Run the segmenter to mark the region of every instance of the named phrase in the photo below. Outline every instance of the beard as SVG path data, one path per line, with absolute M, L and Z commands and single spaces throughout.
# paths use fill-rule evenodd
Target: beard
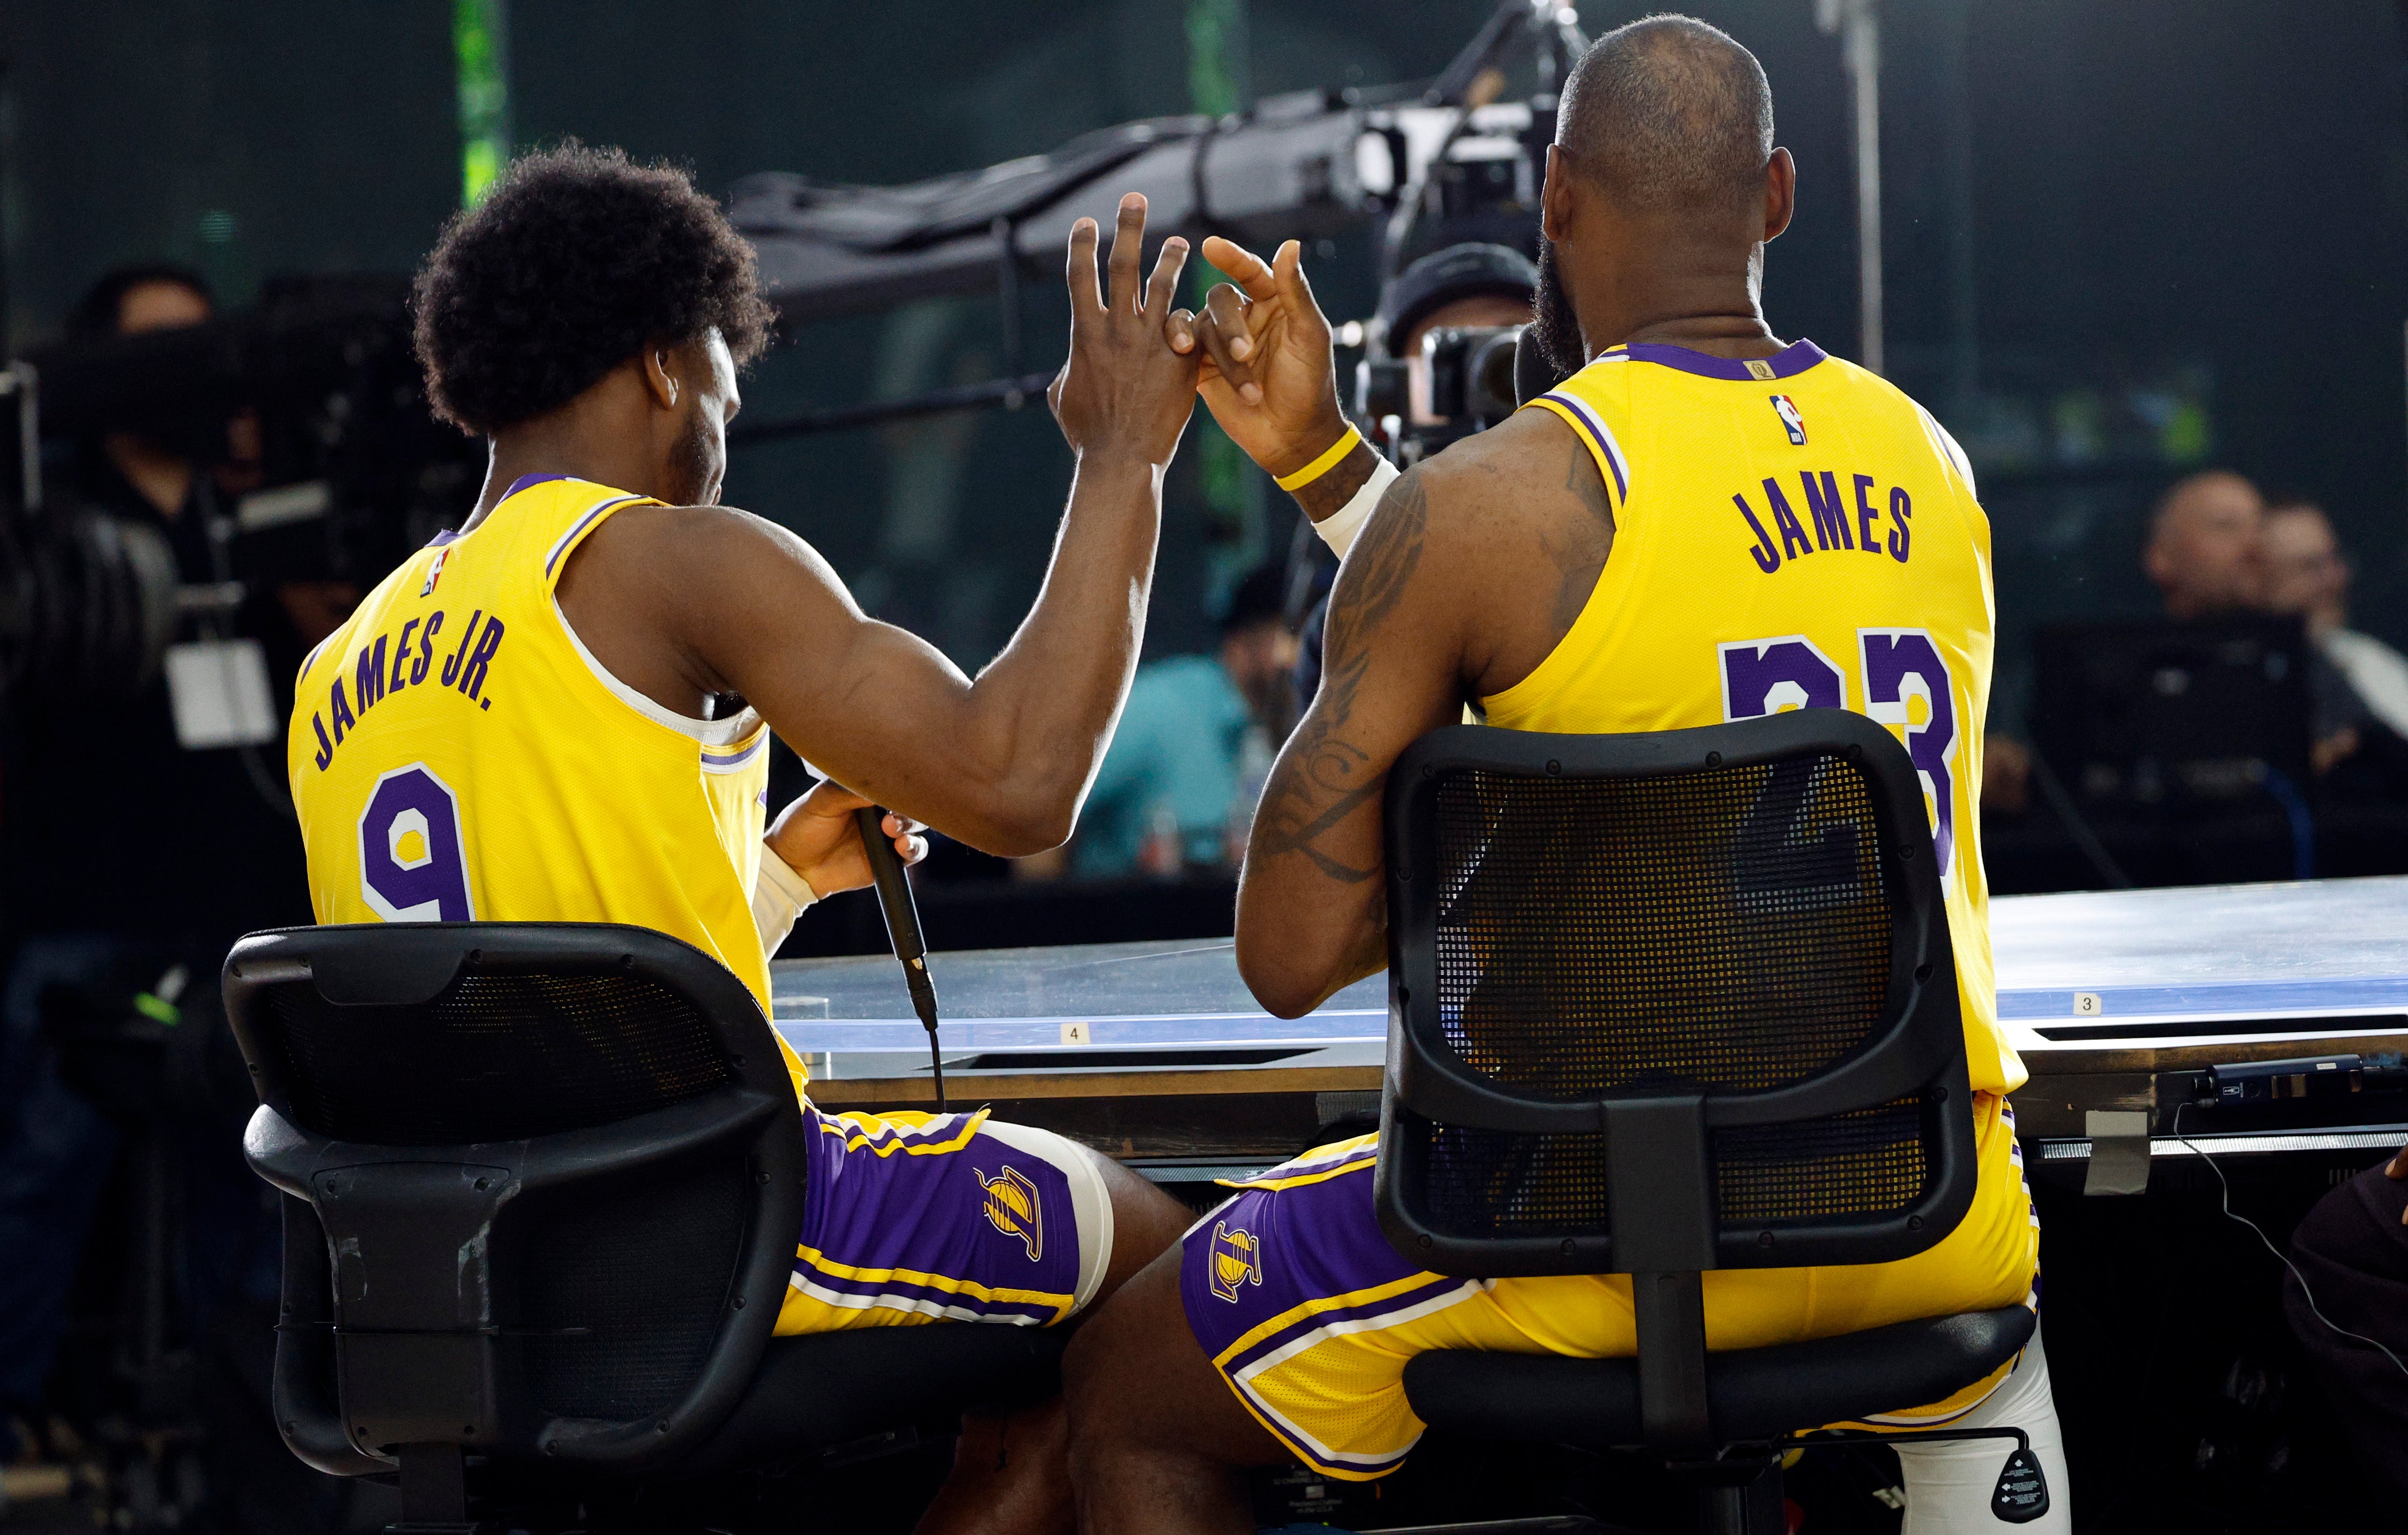
M 1538 280 L 1533 300 L 1533 319 L 1530 331 L 1540 353 L 1558 382 L 1583 368 L 1588 361 L 1581 330 L 1554 253 L 1553 241 L 1540 237 L 1537 263 Z
M 715 443 L 701 412 L 695 411 L 691 416 L 686 430 L 673 448 L 669 466 L 673 495 L 666 498 L 674 505 L 707 506 L 718 503 L 724 468 L 724 449 Z

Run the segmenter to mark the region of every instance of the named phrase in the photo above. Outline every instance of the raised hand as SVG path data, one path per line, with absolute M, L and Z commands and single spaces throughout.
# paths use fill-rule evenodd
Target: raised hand
M 1096 256 L 1098 230 L 1095 220 L 1079 219 L 1069 237 L 1067 277 L 1072 309 L 1070 353 L 1048 391 L 1049 403 L 1069 445 L 1080 453 L 1128 453 L 1158 467 L 1168 463 L 1193 408 L 1197 362 L 1165 344 L 1167 320 L 1188 251 L 1186 240 L 1174 237 L 1164 242 L 1152 276 L 1140 291 L 1139 272 L 1147 206 L 1142 194 L 1129 194 L 1120 203 L 1107 284 L 1099 283 Z
M 1346 430 L 1337 391 L 1331 328 L 1314 300 L 1301 266 L 1301 242 L 1287 240 L 1268 262 L 1218 236 L 1207 237 L 1202 251 L 1209 262 L 1234 280 L 1211 290 L 1201 316 L 1182 308 L 1170 315 L 1168 331 L 1171 348 L 1200 359 L 1198 389 L 1217 423 L 1260 466 L 1276 477 L 1291 473 L 1330 448 Z

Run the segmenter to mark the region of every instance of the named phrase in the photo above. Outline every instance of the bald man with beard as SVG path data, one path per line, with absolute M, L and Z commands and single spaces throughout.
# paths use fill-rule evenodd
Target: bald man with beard
M 2172 485 L 2157 502 L 2143 560 L 2144 571 L 2163 595 L 2168 616 L 2181 621 L 2260 610 L 2266 598 L 2265 504 L 2257 487 L 2244 477 L 2228 470 L 2212 470 L 2192 475 Z
M 1925 780 L 1960 976 L 1981 1172 L 1972 1212 L 1934 1247 L 1901 1262 L 1835 1270 L 1723 1270 L 1702 1277 L 1709 1347 L 1751 1347 L 2036 1299 L 2037 1232 L 2003 1096 L 2025 1078 L 1997 1023 L 1976 813 L 1991 645 L 1986 527 L 1962 452 L 1923 409 L 1877 377 L 1769 329 L 1758 304 L 1765 245 L 1788 224 L 1797 182 L 1790 153 L 1773 147 L 1770 93 L 1756 58 L 1725 34 L 1687 17 L 1652 17 L 1602 37 L 1570 72 L 1547 166 L 1535 334 L 1565 381 L 1504 422 L 1398 474 L 1350 436 L 1337 405 L 1329 335 L 1290 241 L 1269 262 L 1217 238 L 1204 254 L 1237 283 L 1213 290 L 1202 318 L 1172 315 L 1170 345 L 1205 354 L 1198 388 L 1222 427 L 1340 544 L 1367 495 L 1378 502 L 1345 553 L 1330 604 L 1324 681 L 1265 787 L 1240 884 L 1236 940 L 1240 973 L 1269 1012 L 1296 1017 L 1387 961 L 1382 786 L 1401 752 L 1473 704 L 1498 726 L 1573 733 L 1669 730 L 1810 703 L 1895 714 Z M 1401 1386 L 1407 1361 L 1434 1348 L 1627 1357 L 1635 1349 L 1630 1280 L 1618 1274 L 1463 1280 L 1425 1271 L 1391 1246 L 1373 1215 L 1374 1136 L 1326 1145 L 1252 1179 L 1119 1292 L 1073 1342 L 1068 1365 L 1074 1482 L 1088 1535 L 1252 1530 L 1237 1471 L 1297 1459 L 1331 1480 L 1370 1480 L 1400 1466 L 1424 1430 Z M 2055 1499 L 2033 1531 L 2071 1528 L 2058 1430 L 2038 1337 L 2016 1363 L 1942 1403 L 1904 1404 L 1884 1420 L 2027 1429 Z M 1910 1534 L 1985 1527 L 2003 1454 L 1981 1442 L 1900 1445 Z

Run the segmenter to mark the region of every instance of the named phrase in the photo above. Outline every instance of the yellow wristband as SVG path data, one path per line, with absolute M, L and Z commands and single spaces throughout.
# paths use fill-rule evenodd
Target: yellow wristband
M 1301 468 L 1288 475 L 1274 478 L 1281 491 L 1292 493 L 1326 474 L 1347 456 L 1362 440 L 1359 430 L 1350 423 L 1346 430 L 1333 445 Z

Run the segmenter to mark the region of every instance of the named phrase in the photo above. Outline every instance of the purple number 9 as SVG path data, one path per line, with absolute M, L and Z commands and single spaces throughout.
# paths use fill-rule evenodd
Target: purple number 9
M 367 905 L 386 921 L 397 922 L 474 920 L 456 798 L 452 790 L 421 763 L 380 775 L 359 822 L 363 895 Z
M 1951 871 L 1953 852 L 1953 782 L 1949 764 L 1957 739 L 1950 678 L 1930 636 L 1920 630 L 1860 630 L 1868 712 L 1877 723 L 1904 727 L 1905 745 L 1931 802 L 1935 850 L 1942 878 Z M 1917 722 L 1913 716 L 1911 699 L 1924 700 L 1924 718 Z

